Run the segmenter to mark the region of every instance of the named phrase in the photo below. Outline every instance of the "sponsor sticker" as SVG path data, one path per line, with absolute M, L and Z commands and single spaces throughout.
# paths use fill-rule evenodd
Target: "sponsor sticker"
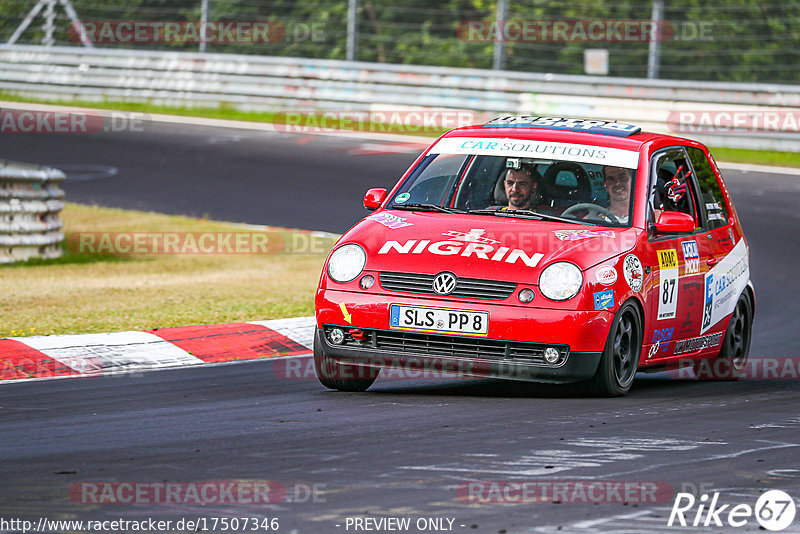
M 629 254 L 624 260 L 623 269 L 623 273 L 626 281 L 631 289 L 636 292 L 640 292 L 642 288 L 644 274 L 642 265 L 638 257 L 633 254 Z
M 743 239 L 738 244 L 710 271 L 705 275 L 704 284 L 704 302 L 703 319 L 700 334 L 702 334 L 733 311 L 738 297 L 744 289 L 749 279 L 748 251 Z
M 517 116 L 507 116 L 499 117 L 487 123 L 482 127 L 513 127 L 536 128 L 568 130 L 602 134 L 623 137 L 638 133 L 642 129 L 635 125 L 618 122 L 558 117 L 547 117 L 521 115 Z
M 391 229 L 396 229 L 414 225 L 404 218 L 384 212 L 379 213 L 368 216 L 367 219 L 377 222 Z
M 559 230 L 553 232 L 559 240 L 566 241 L 575 241 L 587 238 L 596 237 L 601 237 L 614 238 L 616 234 L 614 231 L 577 230 Z
M 460 241 L 471 242 L 491 245 L 495 245 L 501 242 L 484 236 L 485 233 L 485 229 L 471 229 L 469 232 L 449 231 L 442 234 L 450 239 Z
M 662 353 L 667 351 L 670 342 L 673 336 L 674 328 L 669 326 L 668 328 L 656 329 L 653 334 L 652 343 L 654 343 L 653 347 L 657 347 L 654 350 L 651 346 L 651 353 L 648 357 L 653 357 L 660 348 Z
M 694 239 L 690 241 L 685 241 L 681 243 L 685 264 L 685 275 L 695 274 L 699 272 L 699 256 L 697 243 Z
M 702 349 L 715 347 L 719 345 L 723 334 L 722 332 L 714 334 L 707 335 L 694 338 L 676 341 L 675 345 L 674 354 L 677 355 L 691 352 L 695 352 Z
M 594 300 L 595 310 L 598 310 L 613 307 L 614 305 L 614 295 L 613 290 L 608 290 L 600 292 L 594 292 Z
M 510 157 L 533 157 L 621 167 L 635 170 L 638 166 L 639 152 L 599 146 L 565 143 L 560 143 L 530 140 L 493 138 L 455 137 L 450 137 L 439 140 L 431 149 L 429 154 L 463 154 Z
M 379 255 L 388 254 L 392 252 L 400 254 L 421 254 L 425 252 L 440 256 L 450 256 L 459 255 L 463 257 L 473 257 L 484 260 L 514 264 L 520 261 L 530 268 L 535 268 L 544 256 L 540 253 L 534 253 L 530 255 L 523 250 L 477 242 L 458 241 L 453 239 L 433 242 L 426 239 L 421 240 L 411 239 L 402 243 L 394 240 L 386 241 L 378 251 Z
M 670 319 L 676 317 L 678 294 L 678 283 L 679 271 L 677 253 L 676 249 L 657 250 L 660 270 L 660 293 L 657 320 Z
M 595 271 L 595 275 L 597 282 L 604 286 L 608 286 L 613 285 L 617 281 L 618 277 L 617 272 L 615 268 L 610 266 L 602 266 Z

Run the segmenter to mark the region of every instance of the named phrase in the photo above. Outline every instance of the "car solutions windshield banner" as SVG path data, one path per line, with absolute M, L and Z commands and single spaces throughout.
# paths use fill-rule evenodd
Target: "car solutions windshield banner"
M 493 156 L 538 158 L 604 165 L 636 169 L 638 165 L 639 153 L 634 151 L 598 146 L 564 143 L 557 143 L 532 140 L 464 137 L 450 137 L 439 140 L 430 150 L 429 154 L 467 154 Z

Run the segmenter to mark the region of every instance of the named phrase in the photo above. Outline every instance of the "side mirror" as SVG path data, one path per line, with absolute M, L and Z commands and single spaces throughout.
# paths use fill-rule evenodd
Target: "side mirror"
M 364 197 L 363 204 L 366 209 L 370 211 L 374 211 L 379 207 L 385 199 L 387 194 L 387 190 L 383 188 L 372 188 L 367 191 Z
M 662 211 L 655 225 L 656 232 L 662 234 L 676 234 L 692 232 L 696 227 L 694 218 L 690 215 L 686 213 L 674 211 Z

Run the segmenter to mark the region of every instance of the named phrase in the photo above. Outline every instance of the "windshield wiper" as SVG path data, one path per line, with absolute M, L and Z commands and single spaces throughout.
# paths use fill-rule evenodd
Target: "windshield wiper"
M 393 204 L 391 209 L 403 210 L 426 211 L 442 212 L 444 213 L 461 214 L 465 213 L 464 211 L 432 204 L 418 203 L 408 203 L 404 204 Z
M 511 217 L 517 217 L 563 222 L 574 224 L 589 224 L 596 225 L 598 224 L 587 221 L 564 218 L 557 216 L 545 214 L 530 210 L 500 210 L 482 209 L 480 210 L 471 210 L 467 213 L 474 214 L 480 214 L 500 216 Z

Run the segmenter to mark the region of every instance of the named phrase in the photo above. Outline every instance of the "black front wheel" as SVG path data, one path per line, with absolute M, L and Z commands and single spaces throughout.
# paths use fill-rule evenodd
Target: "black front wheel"
M 324 352 L 324 345 L 320 337 L 320 330 L 316 329 L 314 340 L 314 359 L 316 374 L 322 385 L 330 389 L 342 391 L 359 392 L 364 391 L 370 387 L 378 376 L 381 369 L 365 366 L 339 363 Z
M 621 307 L 614 318 L 599 365 L 594 377 L 590 382 L 593 390 L 596 394 L 604 396 L 620 396 L 626 394 L 630 389 L 637 370 L 642 344 L 642 321 L 638 310 L 634 304 L 628 302 Z

